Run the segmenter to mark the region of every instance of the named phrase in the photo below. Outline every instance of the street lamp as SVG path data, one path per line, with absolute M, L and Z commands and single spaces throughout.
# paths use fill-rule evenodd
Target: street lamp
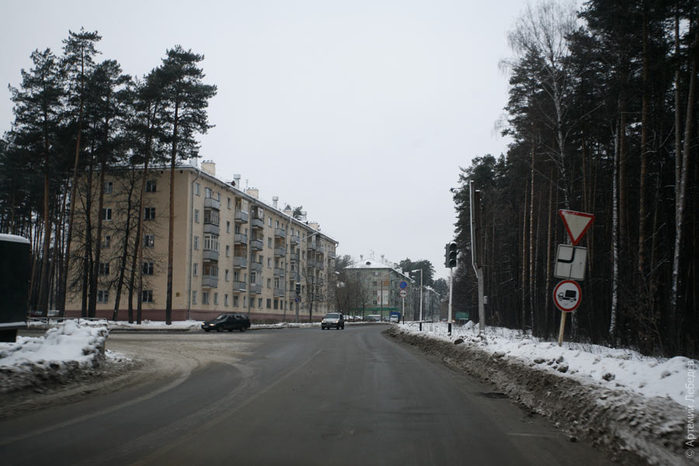
M 422 269 L 414 269 L 416 270 L 411 270 L 410 273 L 420 272 L 420 303 L 419 320 L 422 321 L 423 319 L 423 291 L 422 287 L 423 281 L 423 273 Z

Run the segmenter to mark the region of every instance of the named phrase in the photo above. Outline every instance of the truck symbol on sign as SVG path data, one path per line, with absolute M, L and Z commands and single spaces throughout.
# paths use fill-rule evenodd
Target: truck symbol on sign
M 566 292 L 564 293 L 560 293 L 559 292 L 558 297 L 560 301 L 576 301 L 577 299 L 577 292 L 578 291 L 569 289 L 564 291 Z

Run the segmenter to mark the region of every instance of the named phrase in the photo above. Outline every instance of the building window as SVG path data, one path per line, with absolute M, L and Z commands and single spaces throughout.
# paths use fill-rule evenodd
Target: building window
M 262 306 L 262 298 L 258 298 L 258 308 L 260 308 L 261 310 Z
M 153 193 L 157 191 L 157 189 L 156 180 L 147 180 L 146 183 L 145 190 L 146 192 Z
M 220 223 L 220 218 L 219 213 L 217 210 L 209 209 L 205 209 L 204 212 L 204 223 L 218 226 Z
M 198 263 L 194 263 L 193 266 L 193 274 L 194 276 L 198 276 Z
M 107 181 L 104 185 L 104 194 L 112 194 L 113 190 L 113 182 L 111 181 Z
M 269 277 L 267 280 L 267 287 L 268 289 L 271 288 L 271 280 Z
M 110 248 L 111 242 L 111 236 L 109 235 L 105 235 L 103 238 L 103 240 L 101 246 L 102 249 L 106 249 Z
M 142 293 L 142 302 L 145 303 L 152 303 L 154 302 L 153 297 L 153 291 L 151 290 L 143 290 Z
M 225 271 L 225 281 L 228 282 L 229 280 L 229 271 L 227 268 Z
M 198 197 L 200 194 L 200 184 L 197 182 L 196 181 L 194 188 L 195 193 Z
M 226 254 L 225 252 L 226 257 L 230 257 L 230 245 L 226 245 Z
M 267 298 L 266 303 L 266 307 L 267 309 L 271 309 L 271 301 L 273 301 L 269 298 Z
M 99 275 L 109 275 L 110 271 L 109 263 L 108 262 L 106 263 L 100 263 L 99 266 Z
M 227 307 L 228 307 L 229 303 L 229 299 L 228 294 L 224 294 L 224 306 Z
M 108 303 L 109 299 L 109 294 L 108 290 L 98 290 L 97 295 L 97 302 L 100 303 Z
M 268 237 L 268 248 L 272 248 L 272 238 L 270 237 Z
M 213 303 L 214 305 L 218 305 L 218 293 L 216 292 L 214 292 L 213 297 Z
M 217 277 L 218 275 L 218 267 L 216 262 L 210 262 L 206 261 L 208 262 L 204 262 L 202 269 L 203 275 L 206 276 Z
M 230 221 L 227 221 L 226 224 L 226 232 L 229 233 L 230 233 Z
M 196 209 L 194 211 L 194 221 L 195 223 L 199 223 L 199 211 L 200 210 Z
M 227 208 L 230 209 L 231 209 L 231 199 L 229 196 L 227 199 Z
M 146 275 L 153 275 L 154 273 L 154 263 L 152 262 L 144 262 L 143 265 L 143 274 Z
M 192 291 L 192 304 L 197 304 L 197 291 Z
M 233 298 L 233 307 L 239 307 L 239 297 L 236 295 L 234 295 Z
M 250 275 L 250 283 L 255 285 L 257 277 L 257 272 L 251 272 Z
M 154 220 L 155 218 L 155 207 L 146 207 L 144 210 L 144 220 Z
M 205 190 L 205 198 L 212 198 L 212 190 L 210 188 L 206 187 Z
M 193 239 L 193 246 L 194 250 L 198 250 L 199 248 L 199 237 L 195 235 Z
M 249 298 L 249 302 L 250 302 L 249 306 L 251 309 L 254 308 L 254 298 L 250 297 L 252 298 Z
M 204 236 L 204 243 L 203 248 L 206 250 L 219 251 L 219 247 L 218 236 L 216 235 L 207 234 L 205 235 Z
M 103 208 L 102 211 L 102 216 L 101 216 L 103 221 L 111 221 L 112 217 L 112 209 L 110 208 Z
M 202 304 L 208 305 L 209 303 L 209 293 L 207 292 L 202 292 Z
M 153 248 L 154 246 L 154 242 L 155 236 L 151 234 L 147 234 L 145 235 L 144 236 L 144 247 L 147 248 Z

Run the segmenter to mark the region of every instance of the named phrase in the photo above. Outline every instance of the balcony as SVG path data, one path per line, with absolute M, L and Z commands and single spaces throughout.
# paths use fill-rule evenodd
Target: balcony
M 218 261 L 219 257 L 219 252 L 215 250 L 211 249 L 203 249 L 202 252 L 202 256 L 204 260 L 213 261 Z
M 238 293 L 242 292 L 246 292 L 247 288 L 247 286 L 245 282 L 235 281 L 233 283 L 233 292 L 237 292 Z
M 248 239 L 247 235 L 245 234 L 237 233 L 235 234 L 234 235 L 234 244 L 247 245 Z
M 241 210 L 239 210 L 235 212 L 234 221 L 237 223 L 248 223 L 249 213 Z
M 283 268 L 279 268 L 277 266 L 274 270 L 274 276 L 277 277 L 282 277 L 285 275 L 285 271 Z
M 205 198 L 204 201 L 204 207 L 207 208 L 211 208 L 216 210 L 220 210 L 220 201 L 213 198 Z
M 263 248 L 263 242 L 260 240 L 252 240 L 250 244 L 251 249 L 255 251 L 261 251 Z
M 246 257 L 238 256 L 234 256 L 233 259 L 233 267 L 236 268 L 246 268 L 247 266 L 247 259 Z
M 218 280 L 218 276 L 208 275 L 202 275 L 202 287 L 205 288 L 217 288 Z
M 274 297 L 285 297 L 285 290 L 282 288 L 274 288 Z
M 300 243 L 300 239 L 299 235 L 292 235 L 291 234 L 290 239 L 292 245 L 297 245 Z
M 306 262 L 306 266 L 309 268 L 315 268 L 317 264 L 315 260 L 311 259 L 308 259 Z
M 329 259 L 336 259 L 336 255 L 335 251 L 329 250 L 328 251 L 327 255 Z
M 252 228 L 255 228 L 260 229 L 264 228 L 264 220 L 259 218 L 252 218 L 251 223 Z
M 262 285 L 260 284 L 251 284 L 250 287 L 250 292 L 253 294 L 261 294 L 262 292 Z
M 307 245 L 307 249 L 310 251 L 316 251 L 318 247 L 315 243 L 309 242 Z
M 213 234 L 218 236 L 220 234 L 220 230 L 219 225 L 211 223 L 206 223 L 205 221 L 203 228 L 204 233 L 207 234 L 205 233 Z
M 274 256 L 277 257 L 284 257 L 286 254 L 286 248 L 280 247 L 282 248 L 275 248 L 274 251 Z
M 283 229 L 279 228 L 275 228 L 274 236 L 277 238 L 281 238 L 282 239 L 286 238 L 286 231 Z
M 257 272 L 262 272 L 262 264 L 257 262 L 252 262 L 250 265 L 250 271 Z

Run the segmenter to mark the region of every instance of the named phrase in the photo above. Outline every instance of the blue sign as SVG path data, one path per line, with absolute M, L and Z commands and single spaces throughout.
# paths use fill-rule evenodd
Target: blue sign
M 407 283 L 405 281 L 401 281 L 399 287 L 400 285 L 400 289 L 405 289 L 407 287 Z

